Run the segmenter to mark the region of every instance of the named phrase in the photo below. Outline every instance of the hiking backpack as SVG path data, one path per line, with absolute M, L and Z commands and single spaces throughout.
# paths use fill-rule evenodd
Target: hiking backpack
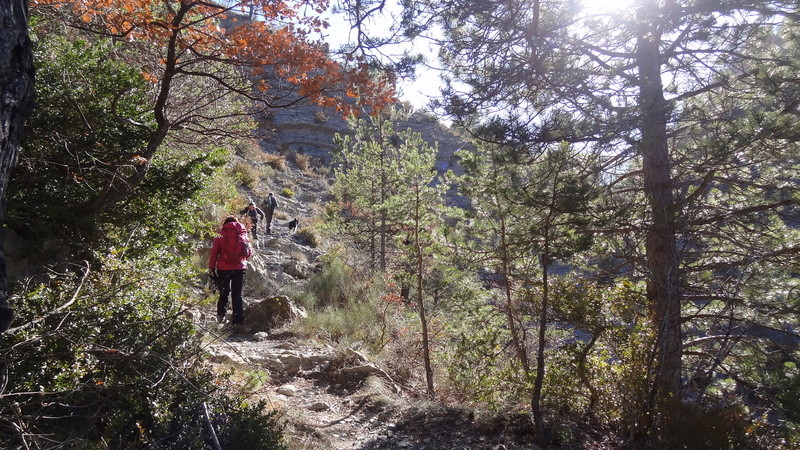
M 220 259 L 229 264 L 238 264 L 242 261 L 247 259 L 252 256 L 252 252 L 246 232 L 236 227 L 223 228 L 222 233 L 221 252 Z

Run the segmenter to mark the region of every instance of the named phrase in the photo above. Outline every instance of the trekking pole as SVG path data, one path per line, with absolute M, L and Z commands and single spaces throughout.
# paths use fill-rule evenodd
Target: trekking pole
M 213 445 L 215 450 L 222 450 L 222 448 L 210 419 L 210 417 L 207 406 L 204 401 L 202 404 L 204 415 L 205 423 L 213 441 Z
M 219 288 L 218 285 L 218 279 L 214 274 L 215 272 L 212 273 L 212 269 L 209 269 L 208 274 L 207 272 L 208 280 L 208 284 L 210 284 L 211 295 L 214 295 Z

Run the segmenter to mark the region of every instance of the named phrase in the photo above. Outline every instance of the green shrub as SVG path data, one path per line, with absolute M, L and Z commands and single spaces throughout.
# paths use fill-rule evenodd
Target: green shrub
M 276 173 L 276 169 L 268 165 L 269 166 L 261 166 L 259 170 L 260 170 L 261 178 L 264 179 L 270 179 L 274 177 Z M 261 194 L 262 198 L 266 194 Z M 256 189 L 258 188 L 257 186 Z
M 294 191 L 291 189 L 287 187 L 286 187 L 281 190 L 281 194 L 285 197 L 289 198 L 293 198 L 295 195 Z
M 258 170 L 252 166 L 242 161 L 236 161 L 231 169 L 231 172 L 235 178 L 237 180 L 244 186 L 251 189 L 255 188 L 260 178 Z
M 302 244 L 314 248 L 320 245 L 321 241 L 321 238 L 317 232 L 313 228 L 309 227 L 303 227 L 295 233 L 295 238 Z
M 547 356 L 549 363 L 546 375 L 546 389 L 545 406 L 576 417 L 589 416 L 626 430 L 635 429 L 641 422 L 641 415 L 648 393 L 646 382 L 648 366 L 648 351 L 653 345 L 652 329 L 647 317 L 642 314 L 645 299 L 641 287 L 631 282 L 620 282 L 612 286 L 599 285 L 569 277 L 563 277 L 552 280 L 551 296 L 553 317 L 570 333 L 566 337 L 556 334 L 565 332 L 554 328 L 550 330 L 549 340 L 555 344 Z M 580 330 L 582 338 L 574 338 L 572 330 Z
M 761 431 L 756 423 L 748 415 L 747 409 L 743 404 L 727 404 L 721 405 L 698 405 L 676 404 L 671 406 L 670 414 L 671 418 L 664 428 L 657 431 L 657 435 L 651 439 L 657 448 L 733 449 L 748 448 L 768 448 L 757 442 L 758 435 Z
M 297 298 L 308 309 L 308 316 L 294 323 L 295 330 L 306 335 L 321 336 L 336 342 L 347 344 L 358 341 L 378 348 L 385 343 L 394 327 L 387 322 L 386 303 L 383 296 L 385 292 L 385 282 L 371 275 L 357 273 L 341 259 L 334 257 L 329 259 L 323 271 L 314 276 Z
M 129 255 L 153 244 L 147 236 L 172 243 L 174 236 L 192 234 L 199 221 L 199 193 L 229 161 L 228 151 L 217 148 L 181 146 L 175 139 L 159 148 L 157 157 L 149 162 L 135 155 L 135 149 L 145 148 L 153 125 L 153 116 L 148 107 L 149 85 L 142 77 L 140 68 L 126 65 L 119 57 L 120 48 L 110 40 L 70 41 L 50 27 L 38 35 L 35 25 L 31 30 L 36 49 L 34 57 L 37 80 L 36 106 L 26 122 L 27 134 L 9 185 L 4 226 L 23 232 L 30 240 L 62 241 L 57 244 L 70 250 L 75 259 L 92 259 L 89 247 L 108 248 L 117 240 L 125 241 Z M 112 206 L 101 207 L 110 180 L 127 178 L 138 165 L 149 163 L 148 174 L 134 191 Z M 34 21 L 41 25 L 41 16 Z M 51 253 L 46 260 L 54 260 Z
M 42 280 L 34 287 L 12 293 L 11 300 L 18 315 L 15 326 L 0 343 L 0 355 L 4 363 L 4 395 L 0 397 L 0 443 L 3 448 L 158 448 L 171 449 L 204 448 L 210 442 L 201 413 L 203 404 L 207 405 L 219 437 L 227 448 L 283 449 L 279 427 L 274 416 L 263 414 L 262 404 L 248 404 L 246 396 L 209 370 L 198 333 L 182 312 L 182 288 L 192 273 L 190 268 L 159 259 L 121 260 L 113 254 L 94 267 L 78 265 Z
M 303 301 L 304 306 L 309 309 L 322 309 L 328 306 L 345 306 L 356 294 L 355 288 L 357 283 L 355 274 L 352 268 L 339 259 L 333 259 L 326 264 L 322 271 L 314 276 L 306 286 Z

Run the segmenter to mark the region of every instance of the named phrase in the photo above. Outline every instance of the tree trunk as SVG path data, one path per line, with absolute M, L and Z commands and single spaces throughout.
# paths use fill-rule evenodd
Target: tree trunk
M 378 141 L 380 145 L 380 182 L 379 187 L 380 203 L 381 208 L 380 217 L 380 269 L 381 273 L 386 273 L 387 263 L 387 238 L 388 236 L 386 203 L 388 194 L 387 153 L 385 142 L 385 137 L 383 134 L 383 127 L 378 127 L 379 136 Z
M 427 386 L 427 394 L 430 399 L 435 399 L 435 394 L 432 363 L 431 362 L 429 333 L 426 315 L 423 292 L 423 252 L 420 240 L 420 234 L 421 200 L 419 197 L 419 189 L 417 189 L 415 203 L 415 233 L 414 231 L 417 269 L 416 277 L 417 283 L 417 299 L 422 331 L 422 335 L 423 355 Z
M 679 400 L 682 357 L 681 347 L 680 302 L 678 283 L 679 260 L 676 251 L 676 239 L 674 229 L 674 201 L 671 178 L 671 164 L 668 150 L 667 123 L 671 108 L 664 98 L 661 76 L 661 56 L 659 47 L 661 36 L 657 26 L 658 19 L 640 20 L 644 25 L 637 40 L 637 61 L 640 83 L 639 105 L 640 109 L 642 138 L 640 151 L 642 155 L 644 190 L 649 204 L 650 224 L 646 234 L 647 295 L 657 333 L 651 377 L 651 394 L 647 400 L 645 413 L 652 431 L 659 424 L 657 410 Z M 639 15 L 658 14 L 656 1 L 642 6 Z
M 545 445 L 549 443 L 545 435 L 544 421 L 541 406 L 542 391 L 545 372 L 545 360 L 547 317 L 549 302 L 549 281 L 548 277 L 549 249 L 549 226 L 546 224 L 544 232 L 544 244 L 541 256 L 542 284 L 542 300 L 539 321 L 537 353 L 537 364 L 531 403 L 532 412 L 537 436 L 540 444 Z M 548 223 L 550 219 L 549 214 L 547 219 Z
M 27 27 L 28 8 L 26 0 L 3 0 L 0 5 L 0 80 L 0 224 L 4 221 L 6 191 L 11 171 L 17 161 L 24 122 L 32 106 L 34 74 L 31 43 L 28 36 Z M 0 244 L 0 333 L 8 329 L 13 318 L 13 313 L 7 301 L 7 282 L 4 250 Z

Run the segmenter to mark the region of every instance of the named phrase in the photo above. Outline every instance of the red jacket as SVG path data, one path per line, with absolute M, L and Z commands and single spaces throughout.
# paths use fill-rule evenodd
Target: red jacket
M 223 225 L 219 236 L 214 239 L 208 265 L 209 269 L 230 270 L 239 270 L 247 268 L 247 259 L 251 254 L 248 244 L 247 251 L 247 255 L 237 263 L 234 264 L 221 258 L 222 248 L 224 244 L 224 239 L 223 232 L 228 229 L 235 229 L 238 235 L 243 235 L 247 240 L 247 231 L 244 226 L 244 225 L 238 222 L 230 222 Z

